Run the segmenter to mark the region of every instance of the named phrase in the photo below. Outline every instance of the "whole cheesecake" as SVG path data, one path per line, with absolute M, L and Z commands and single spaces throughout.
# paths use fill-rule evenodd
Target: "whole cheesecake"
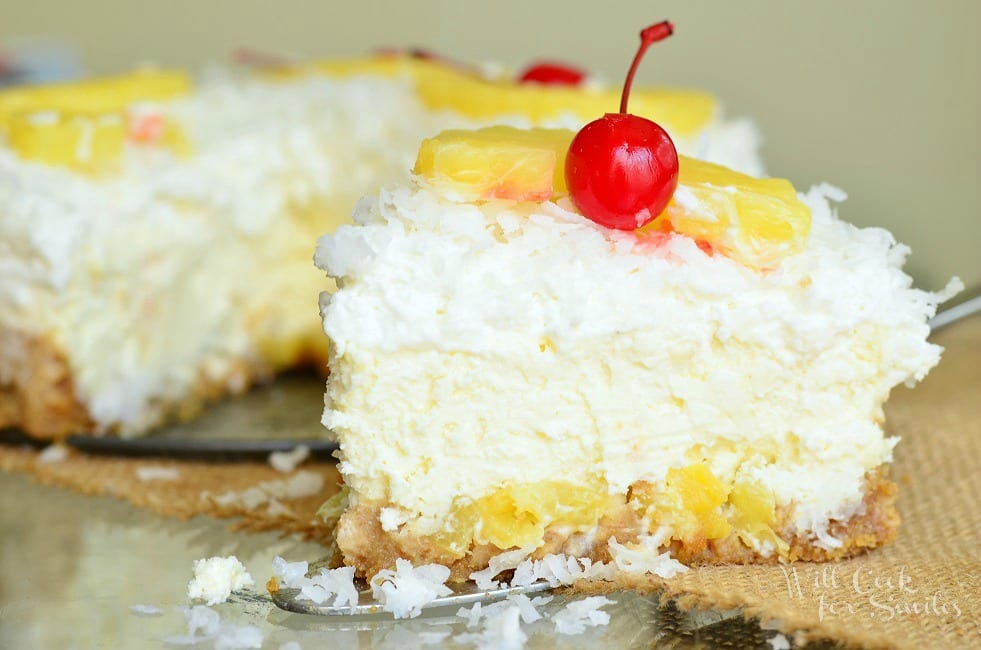
M 239 391 L 274 372 L 306 363 L 324 366 L 327 352 L 314 305 L 323 282 L 310 263 L 312 240 L 347 220 L 358 197 L 400 177 L 412 164 L 420 140 L 448 127 L 497 122 L 577 125 L 615 98 L 614 91 L 594 86 L 560 87 L 521 84 L 439 62 L 399 55 L 275 68 L 238 75 L 214 75 L 195 83 L 184 72 L 151 70 L 57 86 L 20 87 L 0 92 L 0 427 L 16 426 L 35 436 L 53 438 L 83 432 L 137 435 L 171 418 L 190 416 L 208 399 Z M 665 121 L 683 149 L 759 172 L 755 132 L 746 122 L 723 120 L 715 100 L 702 92 L 651 90 L 638 94 L 639 107 Z
M 897 439 L 883 434 L 883 405 L 894 385 L 919 381 L 939 360 L 941 348 L 928 342 L 927 319 L 946 295 L 915 290 L 901 268 L 908 250 L 881 228 L 859 229 L 837 218 L 834 206 L 845 194 L 825 184 L 798 195 L 786 180 L 760 179 L 682 156 L 677 189 L 664 213 L 643 229 L 613 231 L 582 216 L 570 201 L 560 173 L 572 132 L 502 128 L 447 132 L 422 143 L 414 176 L 359 202 L 353 222 L 320 239 L 316 260 L 338 287 L 322 296 L 321 309 L 331 347 L 323 423 L 337 435 L 346 493 L 336 535 L 345 562 L 370 577 L 398 559 L 445 564 L 461 580 L 485 568 L 492 557 L 518 549 L 537 558 L 552 552 L 606 562 L 632 552 L 668 551 L 687 564 L 842 558 L 891 541 L 899 524 L 888 468 Z

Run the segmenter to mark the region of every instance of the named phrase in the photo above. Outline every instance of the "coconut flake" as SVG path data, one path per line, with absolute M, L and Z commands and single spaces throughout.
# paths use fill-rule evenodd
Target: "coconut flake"
M 266 481 L 242 491 L 229 491 L 217 496 L 209 497 L 218 505 L 228 507 L 237 506 L 249 510 L 254 510 L 262 505 L 271 503 L 278 500 L 289 500 L 301 498 L 318 494 L 323 489 L 324 483 L 323 476 L 315 471 L 299 471 L 287 478 L 273 481 Z M 276 506 L 272 506 L 275 512 Z
M 226 601 L 233 590 L 254 586 L 254 581 L 241 562 L 234 556 L 222 557 L 216 556 L 211 558 L 195 560 L 193 564 L 194 578 L 189 582 L 187 592 L 188 598 L 203 600 L 209 605 L 215 605 Z
M 379 519 L 382 529 L 387 532 L 395 531 L 407 521 L 407 516 L 401 509 L 392 507 L 385 507 L 380 510 L 379 515 Z
M 669 551 L 658 553 L 666 535 L 659 533 L 649 536 L 643 535 L 638 537 L 638 542 L 627 545 L 620 545 L 614 536 L 609 539 L 610 552 L 617 567 L 622 571 L 628 573 L 649 573 L 664 578 L 670 578 L 676 575 L 688 571 L 687 567 L 671 557 Z
M 461 607 L 456 613 L 457 618 L 458 617 L 467 619 L 466 628 L 473 628 L 478 625 L 482 617 L 482 603 L 478 601 L 469 609 Z
M 780 633 L 777 633 L 776 635 L 765 641 L 771 646 L 772 650 L 790 650 L 791 645 L 787 637 Z
M 129 609 L 131 614 L 143 617 L 153 617 L 162 615 L 163 611 L 159 608 L 155 606 L 142 604 L 134 604 Z
M 341 567 L 334 569 L 321 569 L 317 575 L 310 577 L 306 576 L 309 566 L 306 561 L 288 562 L 277 555 L 272 562 L 273 571 L 278 581 L 286 587 L 300 590 L 299 597 L 317 604 L 328 604 L 335 607 L 354 606 L 358 604 L 359 594 L 354 582 L 354 567 Z
M 302 596 L 318 604 L 322 604 L 330 600 L 330 604 L 335 607 L 352 606 L 358 605 L 359 593 L 354 583 L 354 567 L 341 567 L 333 569 L 321 569 L 319 574 L 310 578 L 308 582 L 301 587 Z
M 286 473 L 292 472 L 310 456 L 310 448 L 305 445 L 299 445 L 289 451 L 275 451 L 270 453 L 268 460 L 270 465 L 279 472 Z
M 567 635 L 580 634 L 585 631 L 586 627 L 590 627 L 609 624 L 610 614 L 600 609 L 605 606 L 616 602 L 602 596 L 594 596 L 577 601 L 573 601 L 551 618 L 558 633 Z
M 570 585 L 580 580 L 611 579 L 613 572 L 613 565 L 606 565 L 602 562 L 594 563 L 588 558 L 577 558 L 562 554 L 548 554 L 540 560 L 525 560 L 516 567 L 510 586 L 526 586 L 544 579 L 553 587 L 564 585 Z
M 528 546 L 499 554 L 491 558 L 487 568 L 470 574 L 470 579 L 474 580 L 478 588 L 484 590 L 497 589 L 502 584 L 494 580 L 496 576 L 504 571 L 514 569 L 534 550 L 534 546 Z
M 309 566 L 308 561 L 289 562 L 277 555 L 272 562 L 272 566 L 274 574 L 280 583 L 290 588 L 300 588 L 305 580 L 309 580 L 306 576 Z
M 451 589 L 444 584 L 450 575 L 450 569 L 444 565 L 432 564 L 415 567 L 407 560 L 400 558 L 396 560 L 396 570 L 381 570 L 370 581 L 373 596 L 382 606 L 384 610 L 392 613 L 395 618 L 412 618 L 419 615 L 423 607 L 437 598 L 451 594 Z
M 38 455 L 37 462 L 41 464 L 54 464 L 63 462 L 68 458 L 69 454 L 67 446 L 60 444 L 53 444 L 44 448 Z
M 138 479 L 145 482 L 158 480 L 163 481 L 171 481 L 180 478 L 180 472 L 177 468 L 171 467 L 149 466 L 142 466 L 135 469 Z

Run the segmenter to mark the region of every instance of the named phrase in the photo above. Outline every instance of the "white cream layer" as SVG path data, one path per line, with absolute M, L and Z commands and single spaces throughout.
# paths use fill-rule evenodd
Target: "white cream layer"
M 195 155 L 183 161 L 163 152 L 128 151 L 121 175 L 97 180 L 64 169 L 25 162 L 0 144 L 0 329 L 20 336 L 0 336 L 0 382 L 9 382 L 23 359 L 22 336 L 37 336 L 53 342 L 66 353 L 79 397 L 100 427 L 133 434 L 156 423 L 170 402 L 179 402 L 203 376 L 217 382 L 242 383 L 234 364 L 266 357 L 259 339 L 321 338 L 315 304 L 322 280 L 310 263 L 314 238 L 344 221 L 359 196 L 403 175 L 412 166 L 420 140 L 446 128 L 474 126 L 456 115 L 426 110 L 416 98 L 410 80 L 366 76 L 343 79 L 311 77 L 289 82 L 269 83 L 219 78 L 207 82 L 185 99 L 155 107 L 175 120 L 189 135 Z M 718 121 L 699 136 L 680 144 L 755 171 L 759 166 L 753 129 Z
M 449 202 L 422 186 L 386 190 L 359 203 L 354 224 L 321 239 L 315 261 L 340 285 L 336 294 L 322 296 L 323 327 L 333 343 L 324 424 L 336 433 L 342 447 L 341 472 L 357 497 L 391 503 L 437 528 L 456 498 L 479 498 L 510 481 L 581 480 L 598 473 L 619 494 L 637 479 L 661 483 L 669 469 L 705 459 L 722 481 L 758 480 L 774 491 L 778 504 L 795 504 L 794 525 L 829 546 L 836 543 L 824 534 L 829 518 L 847 518 L 860 507 L 865 472 L 889 460 L 896 439 L 883 437 L 881 407 L 893 385 L 920 379 L 939 360 L 940 348 L 927 342 L 927 320 L 943 296 L 913 289 L 901 266 L 908 251 L 881 228 L 859 229 L 837 219 L 826 197 L 843 198 L 834 188 L 818 187 L 803 197 L 813 210 L 813 230 L 803 253 L 785 260 L 775 272 L 758 273 L 722 256 L 707 256 L 687 237 L 675 236 L 659 247 L 599 226 L 558 205 L 496 202 L 476 206 Z

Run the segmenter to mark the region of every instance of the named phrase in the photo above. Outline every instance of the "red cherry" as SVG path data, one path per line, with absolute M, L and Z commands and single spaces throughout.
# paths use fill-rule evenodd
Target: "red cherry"
M 632 230 L 649 223 L 665 209 L 677 187 L 679 163 L 676 149 L 668 133 L 653 121 L 627 113 L 627 104 L 634 75 L 641 59 L 650 45 L 673 34 L 673 25 L 666 20 L 641 31 L 641 44 L 626 77 L 619 113 L 609 113 L 583 127 L 573 139 L 566 160 L 565 173 L 571 199 L 581 213 L 588 218 L 609 228 Z
M 517 80 L 522 83 L 536 83 L 550 85 L 565 85 L 578 86 L 586 76 L 582 70 L 565 64 L 550 62 L 537 62 L 525 69 Z

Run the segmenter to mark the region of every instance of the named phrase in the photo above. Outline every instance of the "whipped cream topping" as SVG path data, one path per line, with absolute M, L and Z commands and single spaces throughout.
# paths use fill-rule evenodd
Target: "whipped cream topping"
M 839 190 L 822 185 L 801 196 L 813 211 L 812 231 L 804 251 L 764 274 L 719 255 L 706 255 L 687 237 L 676 235 L 656 240 L 605 229 L 558 204 L 454 203 L 420 185 L 407 185 L 362 200 L 354 214 L 355 223 L 320 239 L 315 260 L 338 283 L 339 291 L 322 297 L 323 326 L 333 345 L 323 424 L 335 431 L 342 447 L 341 472 L 357 497 L 395 504 L 432 532 L 461 500 L 476 499 L 511 481 L 581 480 L 598 475 L 618 494 L 638 479 L 662 484 L 668 469 L 706 460 L 722 482 L 753 481 L 772 489 L 778 504 L 793 504 L 793 524 L 829 547 L 838 542 L 824 533 L 829 519 L 846 518 L 860 509 L 866 472 L 890 460 L 895 439 L 883 437 L 881 407 L 893 386 L 921 379 L 938 360 L 941 348 L 928 342 L 926 320 L 948 294 L 917 291 L 900 268 L 909 250 L 881 228 L 859 229 L 838 219 L 830 201 L 845 198 Z

